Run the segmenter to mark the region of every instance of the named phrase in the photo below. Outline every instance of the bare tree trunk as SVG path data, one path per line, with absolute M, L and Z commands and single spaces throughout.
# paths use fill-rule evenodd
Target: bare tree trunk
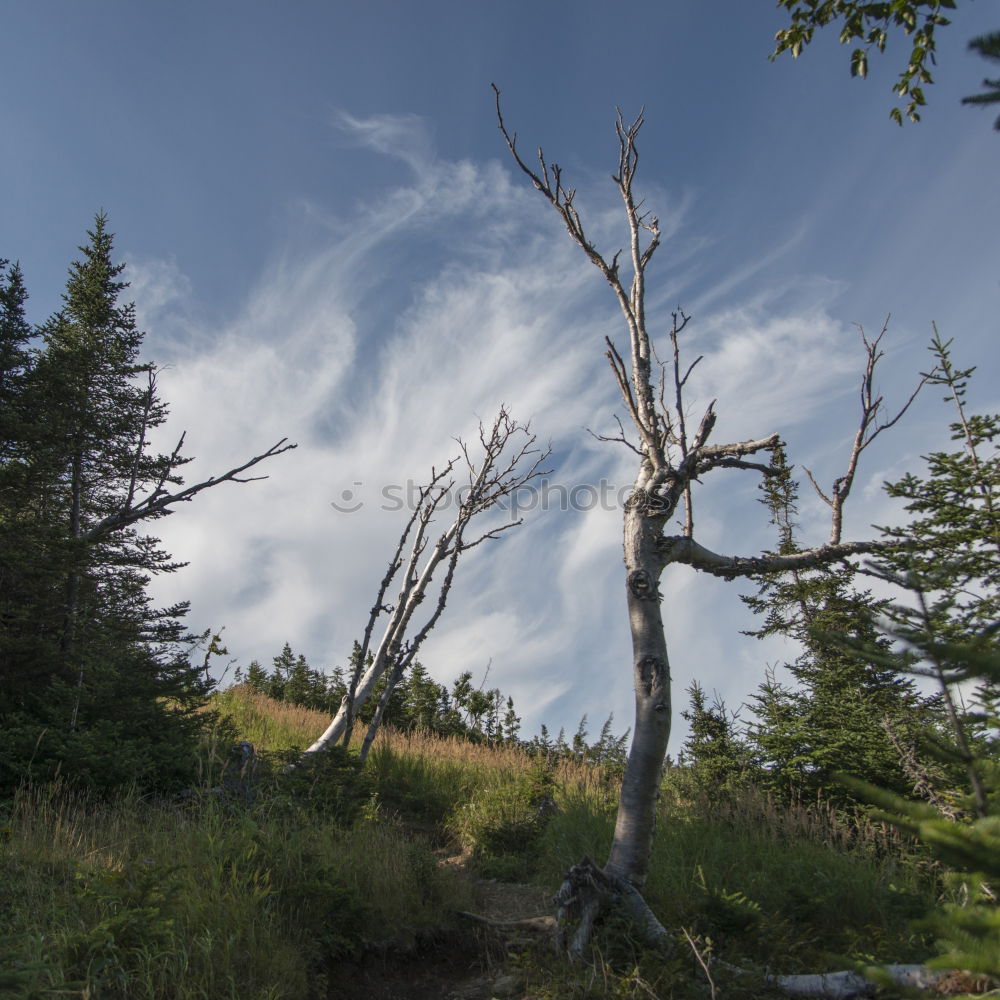
M 474 458 L 465 443 L 458 441 L 467 475 L 455 517 L 427 554 L 429 527 L 435 514 L 444 507 L 456 483 L 451 475 L 460 459 L 451 459 L 441 471 L 432 470 L 430 482 L 420 490 L 418 502 L 401 535 L 369 617 L 358 661 L 363 665 L 368 654 L 368 644 L 377 620 L 385 613 L 389 618 L 371 664 L 364 668 L 359 680 L 352 677 L 351 689 L 324 733 L 305 751 L 312 754 L 350 736 L 349 726 L 358 708 L 365 704 L 378 680 L 390 667 L 399 672 L 398 681 L 444 610 L 453 582 L 458 559 L 463 553 L 521 523 L 521 518 L 484 530 L 470 539 L 467 533 L 472 521 L 497 508 L 504 498 L 545 473 L 539 468 L 550 452 L 536 447 L 536 439 L 527 425 L 518 424 L 503 406 L 490 427 L 479 425 L 480 458 Z M 416 609 L 425 599 L 440 564 L 447 565 L 433 612 L 410 641 L 406 639 Z M 384 604 L 385 593 L 402 568 L 401 589 L 394 607 Z M 366 743 L 369 748 L 382 714 L 377 711 L 375 724 Z M 415 527 L 405 567 L 402 554 Z
M 359 760 L 362 765 L 366 762 L 369 752 L 383 720 L 385 711 L 397 686 L 403 675 L 405 668 L 401 657 L 397 657 L 394 665 L 388 676 L 384 690 L 362 742 L 359 754 Z
M 768 553 L 746 558 L 712 552 L 694 540 L 693 484 L 718 468 L 744 470 L 768 477 L 777 473 L 772 454 L 782 444 L 778 434 L 720 445 L 708 444 L 716 419 L 713 400 L 694 434 L 688 433 L 684 388 L 700 357 L 684 369 L 680 361 L 679 336 L 690 319 L 678 309 L 668 334 L 673 357 L 671 368 L 658 360 L 645 324 L 645 270 L 661 242 L 657 217 L 642 212 L 632 187 L 639 157 L 635 141 L 644 121 L 642 113 L 629 125 L 619 112 L 615 126 L 619 144 L 617 171 L 612 177 L 624 204 L 628 245 L 607 259 L 589 238 L 574 203 L 575 189 L 564 187 L 561 168 L 537 150 L 538 169 L 530 168 L 518 152 L 516 136 L 508 131 L 501 111 L 499 90 L 494 86 L 498 127 L 518 167 L 559 214 L 570 236 L 607 281 L 622 311 L 628 336 L 628 351 L 621 352 L 608 338 L 606 355 L 637 440 L 630 440 L 620 419 L 618 435 L 598 438 L 628 447 L 640 459 L 637 479 L 623 516 L 623 537 L 636 715 L 609 858 L 602 870 L 587 858 L 571 869 L 557 896 L 564 945 L 572 956 L 584 955 L 598 913 L 612 899 L 624 905 L 642 937 L 660 947 L 668 946 L 670 937 L 637 892 L 646 880 L 654 836 L 657 799 L 671 725 L 670 672 L 658 581 L 668 564 L 679 563 L 728 579 L 767 572 L 803 569 L 886 547 L 878 542 L 841 542 L 842 508 L 851 490 L 861 451 L 905 413 L 917 391 L 892 419 L 882 420 L 882 399 L 872 388 L 882 334 L 871 342 L 861 333 L 868 359 L 861 386 L 862 414 L 844 475 L 836 480 L 829 495 L 815 487 L 831 511 L 831 541 L 814 549 L 783 555 Z M 663 532 L 683 499 L 685 511 L 683 535 L 667 537 Z M 754 460 L 760 452 L 769 455 L 767 463 Z M 659 378 L 653 376 L 653 361 L 659 365 Z
M 671 728 L 670 669 L 658 587 L 663 561 L 656 547 L 662 532 L 664 517 L 647 515 L 638 504 L 632 504 L 624 514 L 624 539 L 626 578 L 626 594 L 632 642 L 635 713 L 634 735 L 624 775 L 614 837 L 606 869 L 637 886 L 644 885 L 655 828 L 656 798 L 649 789 L 658 789 Z

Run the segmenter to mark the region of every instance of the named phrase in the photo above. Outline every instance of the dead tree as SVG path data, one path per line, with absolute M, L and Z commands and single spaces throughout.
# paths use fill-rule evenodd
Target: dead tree
M 768 476 L 776 473 L 771 456 L 782 443 L 778 433 L 719 445 L 709 442 L 716 421 L 715 400 L 708 405 L 697 425 L 688 423 L 683 391 L 699 359 L 683 365 L 678 341 L 690 318 L 680 310 L 672 314 L 667 361 L 661 361 L 655 352 L 645 316 L 646 271 L 661 239 L 657 218 L 645 212 L 632 189 L 638 161 L 637 137 L 643 123 L 643 113 L 629 124 L 618 111 L 615 127 L 619 148 L 617 171 L 611 176 L 624 204 L 628 245 L 607 258 L 588 237 L 575 203 L 575 190 L 565 186 L 562 171 L 537 149 L 537 166 L 528 165 L 502 116 L 499 90 L 494 86 L 498 127 L 515 162 L 561 218 L 569 234 L 608 283 L 619 304 L 627 329 L 627 349 L 622 351 L 606 337 L 606 355 L 632 427 L 632 439 L 619 420 L 617 435 L 601 438 L 619 443 L 635 452 L 638 468 L 632 492 L 624 508 L 624 554 L 635 698 L 634 736 L 623 779 L 612 847 L 603 867 L 586 858 L 571 869 L 557 896 L 563 945 L 572 956 L 580 956 L 588 946 L 594 921 L 608 901 L 624 904 L 644 938 L 664 948 L 671 938 L 641 897 L 653 842 L 657 796 L 671 725 L 670 673 L 659 586 L 660 577 L 669 566 L 680 564 L 727 579 L 777 571 L 813 568 L 881 548 L 879 542 L 844 542 L 841 536 L 843 507 L 851 490 L 860 453 L 908 408 L 916 392 L 894 417 L 883 420 L 883 401 L 873 389 L 873 372 L 880 355 L 881 335 L 873 340 L 862 337 L 868 359 L 861 386 L 862 412 L 846 471 L 822 497 L 832 509 L 831 536 L 824 545 L 791 554 L 730 555 L 713 552 L 695 540 L 692 487 L 717 470 L 738 470 Z M 680 507 L 683 511 L 683 531 L 678 536 L 667 533 Z
M 547 472 L 540 468 L 551 452 L 538 446 L 528 426 L 517 423 L 503 406 L 490 427 L 479 424 L 479 451 L 475 454 L 459 439 L 460 454 L 439 471 L 432 469 L 430 481 L 419 490 L 418 498 L 388 566 L 368 620 L 347 695 L 327 729 L 306 751 L 311 754 L 349 737 L 355 713 L 367 701 L 380 677 L 387 675 L 385 702 L 445 608 L 460 555 L 522 523 L 521 518 L 483 529 L 481 516 L 502 507 L 503 501 Z M 424 601 L 440 566 L 446 567 L 433 612 L 409 639 L 416 609 Z M 454 502 L 454 518 L 431 546 L 431 523 Z M 395 604 L 386 604 L 386 593 L 402 570 L 401 585 Z M 381 704 L 366 739 L 364 753 L 370 747 L 385 707 Z M 388 616 L 377 648 L 370 648 L 375 627 L 383 616 Z M 465 482 L 455 489 L 460 469 L 466 471 Z

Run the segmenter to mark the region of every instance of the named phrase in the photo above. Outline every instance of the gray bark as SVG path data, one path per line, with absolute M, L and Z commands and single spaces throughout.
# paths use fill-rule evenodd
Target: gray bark
M 467 478 L 454 519 L 427 553 L 429 525 L 456 485 L 451 475 L 459 460 L 454 458 L 439 472 L 433 471 L 429 483 L 420 490 L 418 503 L 401 535 L 369 617 L 361 653 L 362 665 L 368 654 L 368 642 L 376 622 L 384 613 L 389 617 L 371 662 L 347 695 L 326 730 L 305 752 L 314 753 L 350 736 L 349 726 L 358 708 L 365 704 L 379 679 L 391 668 L 397 682 L 444 610 L 460 555 L 522 523 L 520 519 L 470 534 L 470 524 L 496 508 L 504 498 L 545 473 L 540 467 L 550 452 L 538 448 L 528 426 L 515 422 L 503 406 L 491 426 L 480 425 L 481 457 L 474 458 L 465 443 L 458 441 Z M 447 566 L 433 612 L 411 639 L 407 639 L 417 607 L 425 600 L 441 564 Z M 382 603 L 385 593 L 403 565 L 402 555 L 409 541 L 410 547 L 396 604 L 390 607 Z M 380 712 L 364 743 L 366 756 L 381 718 Z
M 663 564 L 657 545 L 664 518 L 648 516 L 636 503 L 624 512 L 624 542 L 626 577 L 626 595 L 632 641 L 633 675 L 635 698 L 635 728 L 622 786 L 613 842 L 606 867 L 609 871 L 639 887 L 645 882 L 655 827 L 656 797 L 649 789 L 658 789 L 671 726 L 670 668 L 658 586 Z
M 623 516 L 623 540 L 636 712 L 632 745 L 625 769 L 612 847 L 600 880 L 591 861 L 582 876 L 580 865 L 571 870 L 561 891 L 561 920 L 574 922 L 578 930 L 564 939 L 571 955 L 582 955 L 598 912 L 610 893 L 626 902 L 644 935 L 663 941 L 665 933 L 636 892 L 646 879 L 655 829 L 656 804 L 671 725 L 670 672 L 658 581 L 667 566 L 676 562 L 725 578 L 823 565 L 878 548 L 878 542 L 841 542 L 842 510 L 853 483 L 860 454 L 880 432 L 895 424 L 912 402 L 916 392 L 891 420 L 882 420 L 882 399 L 872 389 L 881 336 L 870 342 L 861 332 L 868 359 L 861 387 L 862 414 L 845 472 L 827 494 L 816 488 L 832 513 L 829 543 L 795 555 L 726 556 L 712 552 L 694 540 L 693 484 L 717 469 L 737 469 L 771 476 L 773 463 L 752 460 L 761 453 L 770 453 L 781 444 L 778 434 L 720 445 L 708 443 L 716 421 L 714 401 L 708 406 L 695 432 L 689 433 L 683 390 L 699 358 L 685 368 L 680 361 L 679 337 L 689 321 L 681 309 L 674 313 L 669 335 L 673 366 L 659 362 L 645 325 L 645 270 L 661 242 L 657 218 L 641 211 L 631 189 L 638 161 L 636 138 L 643 123 L 642 113 L 629 125 L 619 112 L 616 124 L 620 158 L 613 179 L 625 208 L 628 245 L 607 259 L 590 240 L 574 203 L 575 191 L 564 186 L 561 169 L 537 150 L 538 168 L 529 167 L 518 151 L 516 136 L 508 131 L 501 111 L 499 90 L 494 86 L 498 127 L 516 164 L 560 216 L 570 236 L 605 278 L 621 308 L 630 346 L 623 352 L 608 338 L 606 355 L 637 440 L 629 440 L 619 419 L 619 435 L 599 438 L 623 444 L 639 456 L 639 471 Z M 663 531 L 683 502 L 684 535 L 668 538 Z

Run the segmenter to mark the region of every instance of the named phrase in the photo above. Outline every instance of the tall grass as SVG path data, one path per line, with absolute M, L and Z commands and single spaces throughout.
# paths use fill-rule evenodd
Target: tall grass
M 658 812 L 658 828 L 643 895 L 665 925 L 704 934 L 732 959 L 761 963 L 786 972 L 831 970 L 851 960 L 918 961 L 927 955 L 929 942 L 911 929 L 911 920 L 928 911 L 937 898 L 938 880 L 896 833 L 863 817 L 847 817 L 822 803 L 781 806 L 754 788 L 743 788 L 722 796 L 676 797 L 665 787 Z M 566 869 L 585 855 L 603 859 L 612 841 L 616 802 L 576 793 L 563 796 L 563 811 L 552 819 L 543 842 L 538 877 L 550 887 L 558 886 Z
M 198 791 L 181 804 L 129 794 L 108 803 L 57 785 L 26 789 L 0 808 L 0 994 L 151 1000 L 302 1000 L 326 995 L 330 968 L 375 946 L 402 951 L 430 935 L 449 932 L 453 912 L 475 906 L 469 878 L 434 857 L 460 850 L 480 876 L 530 882 L 555 890 L 567 868 L 587 854 L 602 861 L 610 845 L 619 788 L 614 778 L 584 764 L 539 761 L 515 746 L 493 748 L 422 734 L 382 730 L 362 776 L 330 756 L 330 767 L 263 775 L 250 802 Z M 927 944 L 910 930 L 909 920 L 933 904 L 937 884 L 898 836 L 862 817 L 848 817 L 821 802 L 781 807 L 751 788 L 706 796 L 672 776 L 661 790 L 658 833 L 644 895 L 667 927 L 683 928 L 723 957 L 788 973 L 842 967 L 844 961 L 921 959 Z M 220 783 L 234 730 L 266 755 L 308 745 L 328 723 L 326 715 L 282 704 L 242 688 L 213 699 L 224 724 L 204 753 L 204 788 Z M 561 975 L 549 955 L 539 965 L 538 996 L 589 995 Z M 617 996 L 641 995 L 644 981 L 634 966 L 613 984 Z M 606 951 L 598 963 L 607 987 L 614 963 Z
M 660 799 L 657 835 L 644 894 L 666 925 L 702 931 L 740 955 L 778 965 L 785 971 L 842 965 L 845 959 L 915 960 L 927 953 L 927 942 L 910 928 L 911 919 L 927 911 L 937 899 L 938 881 L 896 832 L 863 816 L 840 812 L 824 801 L 780 805 L 751 786 L 721 793 L 696 789 L 677 771 L 666 776 Z M 619 785 L 600 769 L 567 761 L 556 762 L 542 778 L 539 761 L 515 746 L 492 748 L 452 739 L 383 730 L 369 760 L 372 780 L 385 811 L 450 831 L 483 874 L 534 881 L 555 891 L 568 867 L 585 856 L 606 857 L 612 837 Z M 301 736 L 311 740 L 327 720 L 295 709 L 306 731 Z M 258 698 L 250 700 L 260 714 L 271 718 L 272 709 Z M 547 797 L 555 808 L 538 811 Z M 277 709 L 273 717 L 285 718 L 287 709 Z
M 0 946 L 5 952 L 3 967 L 20 973 L 19 990 L 25 996 L 64 991 L 81 997 L 182 998 L 297 1000 L 324 993 L 324 974 L 332 962 L 388 939 L 402 949 L 447 924 L 453 911 L 470 906 L 469 885 L 453 871 L 438 867 L 426 844 L 377 819 L 363 818 L 346 830 L 314 813 L 289 811 L 278 799 L 235 810 L 210 796 L 186 808 L 148 801 L 133 793 L 108 804 L 56 787 L 22 790 L 8 807 L 0 856 Z
M 215 711 L 239 733 L 240 738 L 249 741 L 256 749 L 277 751 L 309 746 L 324 731 L 330 720 L 327 714 L 275 700 L 242 684 L 216 693 L 207 707 Z

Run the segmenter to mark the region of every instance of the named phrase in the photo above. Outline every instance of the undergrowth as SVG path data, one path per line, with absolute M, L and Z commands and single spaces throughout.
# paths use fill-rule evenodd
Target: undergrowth
M 618 789 L 615 778 L 587 765 L 533 758 L 516 746 L 492 748 L 418 734 L 381 733 L 363 771 L 352 750 L 341 749 L 286 767 L 328 722 L 324 716 L 235 689 L 213 700 L 226 725 L 216 745 L 204 748 L 202 783 L 179 799 L 157 802 L 133 792 L 105 802 L 59 784 L 23 789 L 0 809 L 0 996 L 207 1000 L 306 1000 L 327 995 L 331 969 L 375 951 L 403 955 L 455 927 L 455 912 L 474 907 L 469 877 L 437 862 L 445 854 L 461 851 L 478 877 L 536 883 L 554 892 L 568 867 L 586 855 L 602 860 L 610 846 Z M 704 795 L 673 772 L 663 785 L 656 845 L 644 895 L 665 926 L 676 929 L 677 946 L 672 960 L 645 954 L 613 915 L 598 930 L 592 961 L 584 967 L 555 962 L 550 951 L 522 948 L 516 960 L 530 997 L 701 997 L 711 992 L 699 959 L 714 957 L 760 972 L 829 971 L 849 964 L 923 959 L 929 946 L 910 926 L 936 900 L 937 872 L 888 829 L 817 803 L 780 807 L 751 788 Z M 728 998 L 767 995 L 761 976 L 736 977 L 711 965 Z M 257 750 L 252 764 L 233 762 L 231 728 Z

